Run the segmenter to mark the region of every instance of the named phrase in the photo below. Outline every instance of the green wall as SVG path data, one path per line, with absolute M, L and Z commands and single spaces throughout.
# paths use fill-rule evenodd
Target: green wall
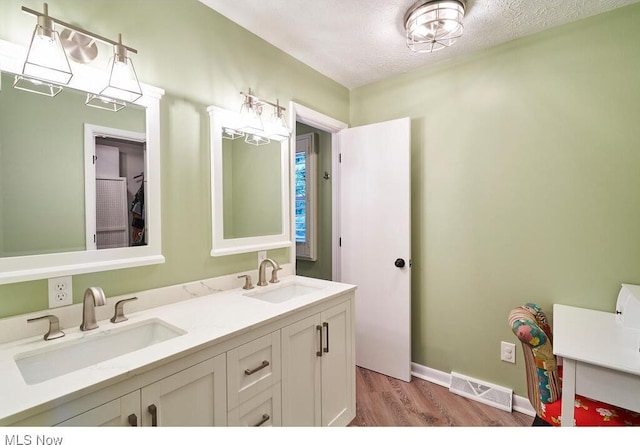
M 519 343 L 506 324 L 509 310 L 528 301 L 539 303 L 551 318 L 554 302 L 613 312 L 621 283 L 640 283 L 640 44 L 640 5 L 636 4 L 613 12 L 531 36 L 455 62 L 442 63 L 351 91 L 351 124 L 359 125 L 407 116 L 411 117 L 412 165 L 412 359 L 417 363 L 446 372 L 454 371 L 509 387 L 526 397 L 525 373 Z M 518 343 L 517 365 L 499 361 L 500 340 Z
M 74 301 L 79 302 L 86 287 L 101 286 L 108 297 L 252 269 L 256 264 L 255 253 L 211 258 L 211 217 L 209 116 L 205 108 L 210 105 L 239 110 L 242 101 L 239 93 L 249 89 L 263 98 L 285 104 L 292 100 L 344 121 L 349 117 L 349 93 L 347 89 L 287 55 L 195 0 L 48 0 L 49 12 L 53 16 L 114 39 L 122 32 L 124 43 L 137 49 L 138 54 L 131 55 L 141 82 L 165 89 L 161 104 L 161 180 L 162 204 L 162 250 L 167 262 L 159 265 L 73 276 Z M 0 318 L 47 308 L 47 280 L 0 286 Z M 22 6 L 42 11 L 41 1 L 12 1 L 0 1 L 0 39 L 28 46 L 36 19 L 20 10 Z M 289 249 L 277 249 L 267 254 L 282 264 L 289 262 Z M 100 52 L 111 53 L 108 47 L 99 45 Z

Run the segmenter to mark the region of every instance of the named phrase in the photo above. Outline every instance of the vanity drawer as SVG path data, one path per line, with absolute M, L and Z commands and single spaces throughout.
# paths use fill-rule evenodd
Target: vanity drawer
M 258 426 L 262 427 L 273 426 L 282 426 L 281 415 L 281 384 L 278 383 L 255 396 L 248 401 L 233 409 L 228 412 L 228 426 Z
M 227 352 L 227 377 L 228 409 L 230 410 L 245 402 L 281 380 L 281 363 L 280 330 L 267 335 L 259 338 Z

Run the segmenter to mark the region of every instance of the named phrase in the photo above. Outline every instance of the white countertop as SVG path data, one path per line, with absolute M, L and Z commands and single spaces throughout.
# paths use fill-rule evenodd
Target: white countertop
M 241 295 L 246 292 L 240 288 L 221 291 L 183 301 L 128 314 L 125 304 L 125 313 L 130 320 L 117 324 L 110 323 L 108 319 L 99 321 L 99 329 L 83 332 L 78 328 L 62 328 L 66 334 L 64 338 L 47 341 L 40 335 L 0 345 L 0 419 L 25 411 L 52 400 L 67 396 L 93 386 L 118 379 L 128 375 L 137 369 L 153 364 L 158 365 L 178 354 L 217 344 L 235 335 L 281 318 L 328 299 L 353 291 L 357 286 L 297 276 L 286 276 L 278 283 L 255 289 L 249 292 L 269 291 L 296 281 L 319 289 L 280 303 L 271 303 Z M 14 360 L 16 355 L 57 344 L 61 344 L 81 338 L 154 318 L 158 318 L 187 332 L 185 334 L 113 359 L 39 383 L 30 385 L 25 382 Z
M 640 330 L 620 326 L 616 321 L 615 314 L 607 312 L 562 305 L 554 304 L 553 309 L 553 346 L 554 354 L 581 362 L 601 366 L 631 374 L 640 375 Z

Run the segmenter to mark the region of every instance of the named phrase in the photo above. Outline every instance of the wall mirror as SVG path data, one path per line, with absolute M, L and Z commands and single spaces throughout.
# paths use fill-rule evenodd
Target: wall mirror
M 242 126 L 239 113 L 215 107 L 209 107 L 211 135 L 212 207 L 212 256 L 218 256 L 257 251 L 291 246 L 290 231 L 289 186 L 289 140 L 281 141 L 274 140 L 258 145 L 248 142 L 254 135 L 247 133 L 235 138 L 229 136 Z
M 150 86 L 143 86 L 144 97 L 117 112 L 85 106 L 86 92 L 92 92 L 92 71 L 87 66 L 54 98 L 12 88 L 14 78 L 21 68 L 20 61 L 25 59 L 20 48 L 6 42 L 0 42 L 0 216 L 0 284 L 161 263 L 160 216 L 159 103 L 164 91 Z M 143 223 L 133 220 L 138 214 L 144 218 Z M 138 201 L 135 213 L 131 210 L 137 195 Z

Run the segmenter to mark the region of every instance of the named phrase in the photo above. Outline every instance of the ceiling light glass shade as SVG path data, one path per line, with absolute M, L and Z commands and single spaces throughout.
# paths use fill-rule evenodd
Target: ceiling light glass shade
M 16 75 L 15 80 L 13 86 L 17 89 L 30 92 L 39 94 L 51 97 L 55 96 L 63 90 L 61 86 L 54 84 L 26 77 L 20 75 Z
M 134 102 L 142 96 L 142 91 L 132 62 L 130 58 L 126 56 L 126 49 L 119 43 L 114 46 L 114 55 L 110 58 L 108 68 L 109 79 L 106 87 L 101 91 L 100 95 L 127 102 Z
M 88 92 L 85 104 L 92 107 L 106 110 L 116 112 L 126 107 L 126 102 L 121 101 L 107 97 L 94 94 Z
M 73 75 L 65 52 L 58 33 L 53 28 L 53 23 L 47 15 L 38 17 L 38 23 L 34 30 L 31 42 L 23 68 L 22 74 L 26 76 L 64 85 L 68 84 Z
M 405 24 L 407 45 L 413 52 L 434 52 L 452 46 L 463 35 L 463 19 L 465 11 L 464 2 L 456 0 L 424 0 L 416 3 L 408 10 L 405 16 Z
M 271 141 L 269 138 L 262 136 L 254 134 L 250 134 L 248 133 L 245 137 L 245 142 L 249 144 L 258 146 L 263 145 L 269 144 Z

